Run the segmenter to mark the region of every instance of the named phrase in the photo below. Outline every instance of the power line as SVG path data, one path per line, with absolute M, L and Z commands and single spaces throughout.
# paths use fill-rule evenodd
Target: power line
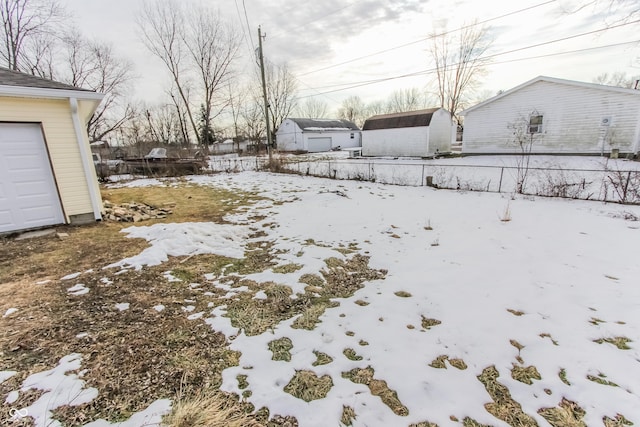
M 249 43 L 250 41 L 247 36 L 247 31 L 244 24 L 238 3 L 238 0 L 235 0 L 236 11 L 237 11 L 243 34 L 243 37 L 248 49 L 251 53 L 253 55 L 255 51 Z M 251 44 L 253 44 L 252 41 L 251 39 Z M 249 33 L 250 35 L 250 30 Z
M 563 55 L 583 52 L 632 44 L 636 43 L 640 43 L 640 39 L 631 41 L 593 47 L 573 50 L 520 58 L 495 62 L 488 64 L 490 66 L 508 63 Z M 353 83 L 351 86 L 318 93 L 318 95 L 324 95 L 329 93 L 333 93 L 360 87 L 404 78 L 430 74 L 436 72 L 438 69 L 429 69 L 397 76 L 357 83 Z M 317 95 L 304 95 L 306 96 L 297 97 L 297 99 L 302 99 L 312 97 Z M 513 52 L 511 51 L 498 54 L 492 56 L 497 56 Z M 460 64 L 451 64 L 452 67 Z M 517 49 L 518 50 L 522 50 L 525 48 Z
M 244 13 L 246 23 L 248 31 L 249 37 L 254 54 L 256 50 L 251 34 L 251 27 L 249 23 L 245 1 L 246 0 L 242 0 L 242 2 Z
M 369 54 L 349 60 L 301 74 L 298 76 L 304 76 L 354 62 L 374 56 L 419 43 L 431 39 L 467 29 L 478 25 L 482 25 L 489 22 L 537 8 L 554 2 L 557 0 L 550 0 L 525 8 L 521 9 L 498 16 L 489 19 L 464 26 L 453 30 L 449 30 L 439 34 L 433 34 L 423 38 L 399 45 L 386 49 Z
M 484 59 L 488 59 L 507 54 L 529 49 L 568 40 L 609 30 L 640 22 L 639 20 L 618 24 L 614 26 L 608 26 L 603 28 L 582 33 L 576 35 L 568 36 L 553 40 L 535 44 L 503 52 L 490 55 L 483 58 Z M 319 89 L 349 85 L 356 85 L 348 88 L 361 86 L 368 83 L 372 84 L 387 80 L 387 78 L 383 78 L 381 79 L 376 79 L 365 81 L 332 85 L 315 88 L 315 89 Z M 409 77 L 426 73 L 432 71 L 431 69 L 421 71 L 390 78 L 392 79 Z M 460 64 L 454 64 L 451 66 L 456 66 Z M 330 93 L 334 91 L 329 91 Z

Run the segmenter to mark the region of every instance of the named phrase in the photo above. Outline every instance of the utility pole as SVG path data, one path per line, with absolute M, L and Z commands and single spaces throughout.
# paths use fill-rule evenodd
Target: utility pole
M 269 158 L 269 167 L 273 166 L 272 165 L 272 137 L 270 129 L 269 112 L 269 107 L 267 95 L 266 81 L 265 78 L 264 61 L 262 43 L 263 35 L 262 37 L 261 27 L 258 28 L 259 52 L 259 57 L 261 73 L 262 84 L 264 103 L 264 108 L 266 124 L 267 142 L 267 150 Z

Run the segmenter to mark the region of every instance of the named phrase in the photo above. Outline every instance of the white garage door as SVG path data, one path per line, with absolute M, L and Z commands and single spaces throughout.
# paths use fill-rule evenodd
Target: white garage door
M 64 219 L 58 194 L 40 126 L 36 124 L 22 124 L 0 123 L 0 233 L 39 227 L 63 223 Z
M 332 147 L 332 141 L 331 137 L 324 137 L 320 138 L 308 138 L 308 152 L 323 152 L 330 151 Z

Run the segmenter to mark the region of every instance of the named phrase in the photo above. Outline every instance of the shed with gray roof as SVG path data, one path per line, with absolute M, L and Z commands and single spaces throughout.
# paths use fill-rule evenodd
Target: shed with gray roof
M 363 128 L 362 154 L 366 156 L 387 157 L 429 157 L 435 154 L 449 152 L 455 128 L 450 113 L 442 108 L 433 108 L 421 110 L 373 116 L 365 121 Z
M 277 146 L 280 151 L 296 152 L 324 152 L 341 148 L 353 148 L 361 146 L 361 132 L 357 125 L 350 121 L 339 119 L 322 119 L 288 118 L 283 121 L 276 133 L 276 140 Z

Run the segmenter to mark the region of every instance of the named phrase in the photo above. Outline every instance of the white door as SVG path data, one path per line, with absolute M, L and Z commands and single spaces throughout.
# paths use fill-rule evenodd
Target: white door
M 317 137 L 315 138 L 308 138 L 308 152 L 326 152 L 331 150 L 332 146 L 332 137 Z
M 40 125 L 34 124 L 0 123 L 0 233 L 39 227 L 63 223 L 64 219 L 59 197 L 51 168 Z

